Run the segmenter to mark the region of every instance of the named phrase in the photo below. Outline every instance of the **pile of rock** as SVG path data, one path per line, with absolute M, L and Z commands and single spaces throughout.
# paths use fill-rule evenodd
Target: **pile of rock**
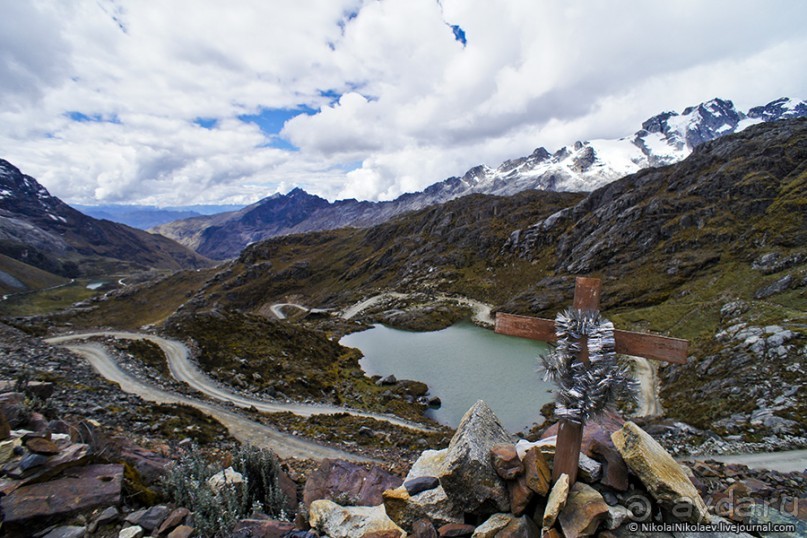
M 698 533 L 643 533 L 634 523 L 685 522 L 693 524 L 721 521 L 719 516 L 711 514 L 695 485 L 692 471 L 678 463 L 649 435 L 632 422 L 625 422 L 615 415 L 607 415 L 587 425 L 585 429 L 577 483 L 571 484 L 565 473 L 553 485 L 551 479 L 555 437 L 553 428 L 547 431 L 544 439 L 534 443 L 512 439 L 486 404 L 480 401 L 466 414 L 446 450 L 426 450 L 413 466 L 401 485 L 383 492 L 381 504 L 373 506 L 344 506 L 336 502 L 333 493 L 320 500 L 306 499 L 311 531 L 333 538 L 414 536 L 420 538 L 455 537 L 494 538 L 518 537 L 573 538 L 588 536 L 696 538 Z

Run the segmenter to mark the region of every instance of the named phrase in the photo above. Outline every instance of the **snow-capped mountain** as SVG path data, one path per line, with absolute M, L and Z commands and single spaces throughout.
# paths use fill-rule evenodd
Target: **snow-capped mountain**
M 473 193 L 508 195 L 528 189 L 542 189 L 560 191 L 590 191 L 641 169 L 672 164 L 683 160 L 699 145 L 724 135 L 740 131 L 755 123 L 807 116 L 807 102 L 781 98 L 766 105 L 750 109 L 747 114 L 738 111 L 730 100 L 715 99 L 686 109 L 681 113 L 670 111 L 659 114 L 643 122 L 642 128 L 633 134 L 616 140 L 602 139 L 576 142 L 551 154 L 543 147 L 536 149 L 530 156 L 506 161 L 496 168 L 481 166 L 473 168 L 460 179 L 466 189 L 450 188 L 455 193 L 462 189 L 462 195 Z
M 742 130 L 756 123 L 807 116 L 807 102 L 782 98 L 764 106 L 752 108 L 747 114 L 737 110 L 731 101 L 716 99 L 685 109 L 682 113 L 664 112 L 645 121 L 636 133 L 616 140 L 602 139 L 575 142 L 552 153 L 540 146 L 528 156 L 506 161 L 495 168 L 480 165 L 470 169 L 462 177 L 452 177 L 429 186 L 424 191 L 405 194 L 392 201 L 377 202 L 342 200 L 331 203 L 298 189 L 284 195 L 276 194 L 236 212 L 186 219 L 159 226 L 153 229 L 215 260 L 235 257 L 248 244 L 275 236 L 345 227 L 367 227 L 375 225 L 408 211 L 418 210 L 471 194 L 511 195 L 530 189 L 561 191 L 592 191 L 615 180 L 645 168 L 672 164 L 683 160 L 699 145 L 722 136 Z

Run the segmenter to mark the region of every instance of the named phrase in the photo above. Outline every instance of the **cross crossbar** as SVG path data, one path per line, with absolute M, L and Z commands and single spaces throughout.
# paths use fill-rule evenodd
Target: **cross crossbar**
M 614 329 L 615 349 L 617 354 L 633 355 L 673 363 L 686 364 L 688 355 L 688 341 L 680 339 L 657 335 L 632 332 Z M 497 333 L 548 342 L 558 341 L 555 330 L 555 320 L 502 313 L 497 313 L 495 329 Z

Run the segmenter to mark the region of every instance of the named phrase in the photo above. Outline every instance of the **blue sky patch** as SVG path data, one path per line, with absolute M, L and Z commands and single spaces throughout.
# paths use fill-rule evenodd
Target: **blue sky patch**
M 460 42 L 464 47 L 467 43 L 465 31 L 458 25 L 449 25 L 454 35 L 456 41 Z
M 193 123 L 205 129 L 209 130 L 215 128 L 219 121 L 215 118 L 207 118 L 199 117 L 195 119 L 194 118 Z
M 266 147 L 270 147 L 283 150 L 295 152 L 299 151 L 299 148 L 280 136 L 275 135 L 270 137 L 269 141 L 262 146 Z
M 323 91 L 321 89 L 319 92 L 320 96 L 327 98 L 329 100 L 329 104 L 332 105 L 339 101 L 342 95 L 342 94 L 334 90 L 331 89 Z
M 64 114 L 72 120 L 78 122 L 112 123 L 117 124 L 121 123 L 117 115 L 105 116 L 98 114 L 94 114 L 88 115 L 78 111 L 69 111 Z
M 239 115 L 238 119 L 243 122 L 256 124 L 266 136 L 277 135 L 282 129 L 286 121 L 287 121 L 301 114 L 314 115 L 317 111 L 306 106 L 302 106 L 295 109 L 280 109 L 262 108 L 258 114 L 247 114 Z

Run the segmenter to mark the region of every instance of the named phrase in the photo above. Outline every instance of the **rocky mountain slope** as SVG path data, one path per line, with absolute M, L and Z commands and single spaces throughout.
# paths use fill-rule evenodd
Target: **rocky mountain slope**
M 752 443 L 778 439 L 786 445 L 797 443 L 805 424 L 806 402 L 795 399 L 793 391 L 805 382 L 802 364 L 807 350 L 805 291 L 807 287 L 807 118 L 752 126 L 740 133 L 702 144 L 683 162 L 672 166 L 643 170 L 586 195 L 529 191 L 512 197 L 468 196 L 366 229 L 346 229 L 274 238 L 248 247 L 237 260 L 226 265 L 186 303 L 186 309 L 204 311 L 233 309 L 260 313 L 272 302 L 286 302 L 289 296 L 308 306 L 336 307 L 385 290 L 425 293 L 455 293 L 496 304 L 501 311 L 552 316 L 571 301 L 574 274 L 595 275 L 604 279 L 603 309 L 621 328 L 655 331 L 691 340 L 692 360 L 686 367 L 663 367 L 665 401 L 670 416 Z M 100 305 L 97 315 L 102 316 L 110 305 Z
M 108 221 L 94 219 L 77 211 L 52 195 L 32 177 L 22 174 L 20 170 L 5 160 L 0 160 L 0 253 L 24 263 L 58 275 L 75 276 L 102 271 L 106 268 L 154 268 L 171 269 L 194 268 L 208 266 L 209 260 L 167 238 Z
M 274 236 L 351 226 L 366 227 L 385 222 L 394 216 L 472 194 L 511 195 L 525 190 L 538 189 L 557 191 L 589 191 L 641 169 L 671 164 L 683 159 L 702 143 L 741 130 L 755 123 L 807 116 L 807 103 L 783 98 L 760 107 L 753 108 L 746 114 L 737 110 L 731 101 L 716 99 L 685 109 L 683 113 L 665 112 L 645 121 L 639 131 L 622 139 L 581 141 L 552 153 L 540 146 L 529 156 L 506 161 L 495 169 L 482 165 L 473 168 L 460 177 L 452 177 L 431 186 L 421 192 L 406 194 L 392 201 L 377 203 L 353 200 L 342 200 L 331 203 L 297 188 L 286 195 L 276 194 L 236 212 L 186 219 L 158 226 L 155 230 L 211 258 L 224 259 L 235 257 L 246 245 Z

